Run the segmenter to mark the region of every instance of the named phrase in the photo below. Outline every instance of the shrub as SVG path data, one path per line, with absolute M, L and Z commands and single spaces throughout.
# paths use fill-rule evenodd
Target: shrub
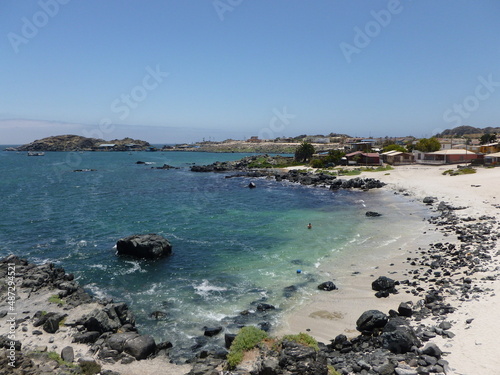
M 288 335 L 284 336 L 282 340 L 292 341 L 300 344 L 306 346 L 314 348 L 317 352 L 319 349 L 318 342 L 311 336 L 305 333 L 298 333 L 300 334 L 292 335 Z
M 85 362 L 80 364 L 80 367 L 84 375 L 94 375 L 100 373 L 102 369 L 100 365 L 94 362 Z
M 313 159 L 310 164 L 312 168 L 323 168 L 324 166 L 324 161 L 320 159 Z
M 348 170 L 350 169 L 339 169 L 338 174 L 340 176 L 351 176 L 360 175 L 361 173 L 362 172 L 358 169 Z
M 443 172 L 442 174 L 445 175 L 449 174 L 451 176 L 455 176 L 465 174 L 472 174 L 476 173 L 476 170 L 474 168 L 466 167 L 464 168 L 460 168 L 456 170 L 450 169 Z
M 328 375 L 342 375 L 331 365 L 327 365 L 328 369 Z
M 47 355 L 48 359 L 56 361 L 59 365 L 60 366 L 65 366 L 70 368 L 74 368 L 77 367 L 77 366 L 71 363 L 64 361 L 58 353 L 54 352 L 48 352 Z
M 53 303 L 59 304 L 63 304 L 66 302 L 60 298 L 59 297 L 58 295 L 51 295 L 53 296 L 49 297 L 48 302 Z
M 239 332 L 232 344 L 228 355 L 227 360 L 229 368 L 233 368 L 241 362 L 243 358 L 245 351 L 251 350 L 266 338 L 267 338 L 267 333 L 253 326 L 243 327 Z

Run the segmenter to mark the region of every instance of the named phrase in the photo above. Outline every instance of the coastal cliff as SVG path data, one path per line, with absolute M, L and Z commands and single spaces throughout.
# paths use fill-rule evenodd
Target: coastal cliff
M 20 151 L 93 151 L 103 149 L 117 151 L 126 151 L 130 149 L 137 150 L 145 150 L 149 148 L 150 144 L 145 141 L 126 138 L 120 140 L 116 139 L 110 141 L 106 141 L 102 139 L 91 138 L 75 135 L 58 135 L 36 140 L 28 144 L 22 145 L 15 150 Z M 103 144 L 112 146 L 102 147 Z

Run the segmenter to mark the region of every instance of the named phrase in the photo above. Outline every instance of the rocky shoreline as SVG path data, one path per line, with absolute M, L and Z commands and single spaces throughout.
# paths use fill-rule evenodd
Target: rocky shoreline
M 455 207 L 428 196 L 423 202 L 433 208 L 436 214 L 430 221 L 446 238 L 447 242 L 435 242 L 420 250 L 420 255 L 407 258 L 408 267 L 404 279 L 396 280 L 387 279 L 375 280 L 372 287 L 378 298 L 388 297 L 393 292 L 406 293 L 419 300 L 402 303 L 387 312 L 368 310 L 354 323 L 360 335 L 349 338 L 344 335 L 332 337 L 330 343 L 319 343 L 319 351 L 287 340 L 276 346 L 260 345 L 253 353 L 252 359 L 245 361 L 233 371 L 223 371 L 227 351 L 213 349 L 207 344 L 212 331 L 216 335 L 220 332 L 219 327 L 207 328 L 206 340 L 200 340 L 196 357 L 191 361 L 189 375 L 214 374 L 328 374 L 328 366 L 333 366 L 339 374 L 374 374 L 387 375 L 452 374 L 453 363 L 448 364 L 445 351 L 433 342 L 437 338 L 453 339 L 455 321 L 448 318 L 456 309 L 451 300 L 476 302 L 484 296 L 492 293 L 491 285 L 499 275 L 496 250 L 498 224 L 495 217 L 483 215 L 477 217 L 460 215 L 462 207 Z M 116 371 L 102 369 L 113 363 L 128 365 L 149 358 L 168 360 L 169 343 L 156 343 L 151 336 L 138 334 L 133 316 L 126 304 L 92 298 L 74 280 L 73 276 L 52 264 L 36 265 L 12 255 L 1 260 L 0 274 L 6 282 L 1 284 L 0 324 L 7 335 L 2 336 L 0 346 L 0 373 L 37 374 L 53 373 L 66 374 L 100 370 L 102 374 L 115 375 Z M 344 181 L 329 175 L 319 175 L 298 171 L 285 172 L 280 170 L 248 171 L 243 168 L 237 177 L 268 177 L 315 186 L 369 189 L 384 186 L 376 180 L 356 178 Z M 263 303 L 255 308 L 256 314 L 245 313 L 224 325 L 242 326 L 262 322 L 267 314 L 272 312 L 274 306 Z M 9 304 L 9 273 L 15 269 L 16 304 Z M 53 351 L 64 361 L 59 362 L 48 356 Z M 235 336 L 227 333 L 225 337 L 228 346 Z M 15 308 L 16 316 L 12 323 L 11 306 Z M 15 366 L 9 366 L 12 352 Z M 474 324 L 471 317 L 465 324 Z M 491 272 L 488 276 L 483 276 L 485 271 Z
M 402 303 L 387 312 L 368 310 L 357 319 L 356 328 L 361 334 L 351 339 L 342 334 L 331 339 L 330 343 L 320 343 L 318 352 L 290 342 L 284 344 L 280 350 L 274 350 L 261 346 L 254 360 L 230 372 L 225 375 L 264 374 L 327 374 L 328 365 L 333 366 L 339 374 L 419 375 L 432 374 L 454 374 L 453 367 L 446 359 L 447 351 L 433 342 L 436 338 L 454 339 L 453 327 L 457 324 L 473 324 L 473 317 L 460 323 L 448 317 L 457 309 L 449 300 L 478 302 L 482 297 L 493 294 L 492 285 L 500 275 L 500 270 L 494 257 L 499 255 L 496 250 L 498 223 L 494 217 L 484 216 L 476 217 L 459 217 L 456 212 L 464 207 L 455 207 L 443 202 L 438 203 L 430 197 L 426 199 L 427 205 L 434 205 L 436 215 L 429 220 L 449 241 L 430 243 L 428 248 L 419 248 L 420 256 L 407 258 L 408 270 L 403 280 L 393 280 L 383 276 L 371 284 L 377 298 L 388 297 L 390 293 L 406 293 L 418 297 L 417 302 Z M 222 361 L 209 357 L 197 361 L 191 374 L 215 374 L 214 369 L 221 366 Z M 486 271 L 494 273 L 482 277 Z
M 359 177 L 344 179 L 339 178 L 335 175 L 327 173 L 315 173 L 304 170 L 294 169 L 285 170 L 277 167 L 285 158 L 281 157 L 267 157 L 267 162 L 276 166 L 275 168 L 255 168 L 251 166 L 257 161 L 260 156 L 250 156 L 236 161 L 220 162 L 216 162 L 209 165 L 194 165 L 189 168 L 192 172 L 238 172 L 237 174 L 227 175 L 226 178 L 246 177 L 251 178 L 271 178 L 279 182 L 284 180 L 289 182 L 318 187 L 325 187 L 332 190 L 345 189 L 356 189 L 367 190 L 384 187 L 385 183 L 372 178 L 359 178 Z

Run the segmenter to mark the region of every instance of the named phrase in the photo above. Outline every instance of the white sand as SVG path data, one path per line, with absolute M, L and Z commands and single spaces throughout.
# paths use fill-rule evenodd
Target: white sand
M 346 269 L 342 274 L 330 274 L 326 269 L 323 274 L 343 286 L 340 290 L 328 293 L 324 292 L 314 294 L 309 302 L 299 307 L 286 318 L 279 334 L 302 332 L 309 330 L 310 334 L 325 343 L 342 333 L 352 337 L 358 334 L 355 328 L 356 319 L 367 309 L 377 309 L 386 312 L 390 309 L 396 309 L 401 301 L 414 301 L 418 299 L 400 288 L 400 293 L 385 299 L 376 299 L 371 288 L 371 283 L 377 276 L 384 275 L 404 281 L 406 272 L 411 266 L 402 262 L 408 257 L 418 257 L 418 246 L 422 247 L 440 238 L 443 242 L 450 241 L 451 237 L 444 237 L 432 227 L 423 227 L 419 229 L 427 234 L 418 236 L 417 232 L 394 228 L 394 235 L 404 232 L 405 240 L 396 247 L 389 245 L 377 248 L 373 258 L 367 259 L 343 259 L 336 269 Z M 410 166 L 400 166 L 389 172 L 365 172 L 359 177 L 374 177 L 389 184 L 386 188 L 401 192 L 406 191 L 412 195 L 408 198 L 420 201 L 426 196 L 432 196 L 455 206 L 467 206 L 467 209 L 456 211 L 456 215 L 477 217 L 484 215 L 500 217 L 500 168 L 490 169 L 479 168 L 476 174 L 455 176 L 441 175 L 444 170 L 457 168 L 453 166 L 431 166 L 414 165 Z M 457 335 L 452 339 L 437 338 L 433 340 L 446 352 L 450 352 L 446 357 L 454 374 L 465 375 L 500 375 L 500 351 L 496 345 L 500 332 L 500 320 L 497 313 L 500 303 L 500 287 L 498 282 L 487 281 L 477 284 L 483 288 L 491 288 L 495 291 L 481 294 L 476 301 L 462 302 L 450 298 L 446 301 L 458 308 L 456 312 L 448 315 L 448 319 L 453 325 L 451 331 Z M 488 274 L 498 275 L 500 268 L 495 270 L 496 262 Z M 464 323 L 468 318 L 475 318 L 471 324 Z M 353 271 L 360 271 L 355 277 L 349 274 Z M 374 261 L 378 256 L 383 256 L 381 261 Z M 483 275 L 474 275 L 478 280 Z

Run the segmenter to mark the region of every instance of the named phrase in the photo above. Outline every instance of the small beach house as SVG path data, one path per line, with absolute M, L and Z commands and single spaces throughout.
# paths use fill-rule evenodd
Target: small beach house
M 415 158 L 414 154 L 410 153 L 393 150 L 391 151 L 385 152 L 381 154 L 382 160 L 384 162 L 388 164 L 394 165 L 398 165 L 411 164 L 415 162 Z
M 345 157 L 349 165 L 380 165 L 380 155 L 377 153 L 365 153 L 360 151 L 356 151 L 345 155 Z
M 471 162 L 479 158 L 479 155 L 469 150 L 463 149 L 447 149 L 434 152 L 422 152 L 417 150 L 412 153 L 415 155 L 415 161 L 420 164 L 432 164 L 436 165 L 445 164 L 451 164 L 466 163 Z
M 496 152 L 496 153 L 489 154 L 484 156 L 484 159 L 485 165 L 492 166 L 500 165 L 500 152 Z

